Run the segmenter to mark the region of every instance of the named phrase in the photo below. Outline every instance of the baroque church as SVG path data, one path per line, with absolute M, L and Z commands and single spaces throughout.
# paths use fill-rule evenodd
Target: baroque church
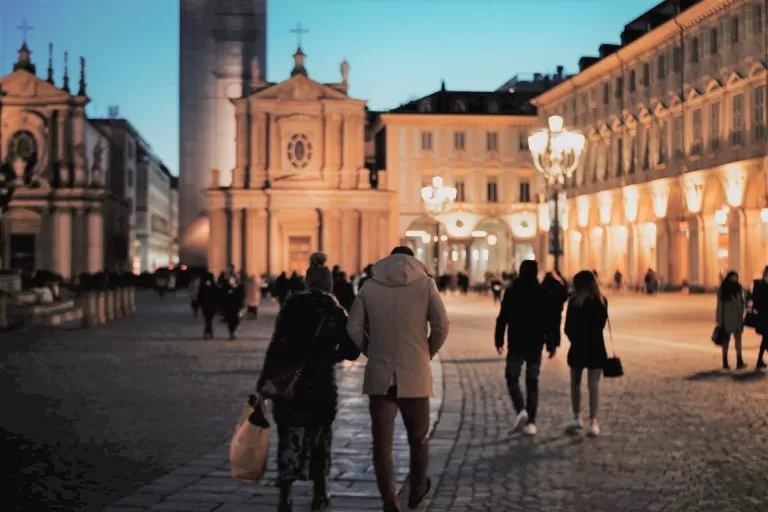
M 9 75 L 0 77 L 0 160 L 5 181 L 10 183 L 13 193 L 1 220 L 0 253 L 4 267 L 29 272 L 43 268 L 57 273 L 67 281 L 86 272 L 92 273 L 116 266 L 117 262 L 105 261 L 105 257 L 117 253 L 105 240 L 105 231 L 110 233 L 125 226 L 124 204 L 111 196 L 105 187 L 110 149 L 107 138 L 87 120 L 86 107 L 88 103 L 85 60 L 80 58 L 79 82 L 71 87 L 66 53 L 61 84 L 54 83 L 53 48 L 49 44 L 49 59 L 46 79 L 38 78 L 29 47 L 25 41 L 18 52 L 18 59 Z
M 328 255 L 329 265 L 339 265 L 348 272 L 356 272 L 387 254 L 399 240 L 397 195 L 380 179 L 375 189 L 365 164 L 365 144 L 366 102 L 348 96 L 349 63 L 341 63 L 339 83 L 320 83 L 310 78 L 305 63 L 305 55 L 300 46 L 294 55 L 294 64 L 289 79 L 279 83 L 265 82 L 257 71 L 253 73 L 250 94 L 234 100 L 236 123 L 236 152 L 231 184 L 223 185 L 220 170 L 213 169 L 211 188 L 206 191 L 206 205 L 210 226 L 210 242 L 208 246 L 208 266 L 216 274 L 230 263 L 252 275 L 268 274 L 275 275 L 283 271 L 305 272 L 311 252 L 322 251 Z

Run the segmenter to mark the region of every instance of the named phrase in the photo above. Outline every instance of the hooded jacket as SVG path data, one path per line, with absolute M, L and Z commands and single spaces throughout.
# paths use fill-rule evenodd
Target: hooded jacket
M 401 398 L 428 397 L 433 395 L 430 361 L 443 345 L 447 337 L 449 324 L 446 311 L 434 281 L 428 274 L 426 267 L 414 257 L 406 254 L 394 254 L 382 259 L 374 266 L 372 276 L 361 290 L 351 308 L 347 328 L 350 336 L 368 358 L 362 393 L 370 395 L 385 395 L 394 383 L 397 387 L 397 396 Z

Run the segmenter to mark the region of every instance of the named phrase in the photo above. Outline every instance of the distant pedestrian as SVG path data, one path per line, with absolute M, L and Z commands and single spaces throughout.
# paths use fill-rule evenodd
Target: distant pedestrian
M 766 351 L 768 351 L 768 266 L 764 268 L 762 278 L 754 281 L 752 293 L 752 310 L 756 317 L 755 331 L 762 337 L 756 365 L 756 370 L 761 370 L 767 368 L 763 358 Z
M 727 273 L 719 288 L 716 310 L 716 323 L 728 337 L 722 345 L 722 369 L 730 369 L 728 358 L 728 351 L 731 335 L 734 339 L 737 358 L 737 369 L 742 369 L 746 367 L 742 353 L 742 336 L 744 328 L 744 320 L 746 305 L 743 288 L 739 282 L 739 277 L 735 270 Z
M 339 270 L 334 281 L 333 292 L 340 304 L 348 311 L 350 310 L 355 298 L 355 294 L 353 284 L 348 279 L 344 271 Z
M 502 298 L 502 293 L 504 289 L 504 284 L 502 280 L 497 276 L 493 276 L 490 280 L 489 284 L 490 286 L 493 298 L 494 304 L 501 302 Z
M 571 400 L 573 420 L 568 426 L 569 432 L 575 433 L 584 428 L 581 418 L 581 383 L 583 372 L 587 371 L 589 402 L 589 424 L 587 434 L 592 437 L 598 436 L 600 432 L 598 417 L 599 399 L 599 383 L 607 357 L 603 332 L 608 319 L 607 299 L 601 294 L 595 272 L 580 271 L 573 278 L 574 293 L 568 304 L 565 325 L 565 334 L 569 338 L 570 344 L 567 361 L 571 371 Z
M 316 266 L 309 269 L 306 276 L 307 290 L 295 293 L 289 297 L 279 315 L 256 389 L 264 394 L 266 382 L 274 376 L 280 377 L 300 367 L 300 373 L 295 383 L 293 397 L 277 396 L 273 399 L 275 420 L 278 434 L 277 459 L 277 485 L 280 491 L 278 512 L 293 512 L 292 486 L 296 480 L 311 480 L 313 484 L 312 510 L 324 510 L 330 507 L 328 480 L 331 467 L 332 426 L 337 413 L 338 397 L 335 374 L 335 364 L 345 360 L 356 360 L 361 352 L 347 334 L 347 314 L 330 293 L 331 274 L 327 267 Z
M 190 280 L 188 289 L 191 307 L 195 320 L 197 320 L 199 311 L 198 295 L 202 279 L 201 275 L 197 273 L 194 273 Z
M 275 280 L 274 289 L 274 293 L 278 300 L 280 307 L 282 307 L 286 300 L 289 294 L 290 288 L 290 284 L 289 279 L 286 272 L 282 272 Z
M 506 291 L 496 322 L 495 335 L 495 345 L 499 355 L 503 354 L 506 334 L 507 342 L 507 354 L 505 374 L 508 390 L 517 415 L 512 426 L 513 431 L 522 428 L 526 435 L 534 435 L 538 432 L 536 425 L 539 397 L 539 378 L 543 351 L 547 340 L 551 343 L 547 348 L 550 358 L 554 357 L 557 348 L 552 337 L 546 338 L 546 331 L 554 326 L 547 326 L 546 322 L 554 321 L 554 308 L 549 312 L 550 305 L 538 280 L 538 263 L 533 260 L 526 260 L 521 264 L 519 276 Z M 525 364 L 526 397 L 523 396 L 519 380 Z
M 397 485 L 394 472 L 392 455 L 395 420 L 399 409 L 406 429 L 410 450 L 410 494 L 408 502 L 410 508 L 417 508 L 430 491 L 431 481 L 427 475 L 429 457 L 428 444 L 430 397 L 434 392 L 430 362 L 445 342 L 448 332 L 447 314 L 434 280 L 409 247 L 401 246 L 394 249 L 390 255 L 377 262 L 373 269 L 372 276 L 361 289 L 351 308 L 348 329 L 350 336 L 368 358 L 362 393 L 369 395 L 372 426 L 374 471 L 386 512 L 398 511 Z
M 542 309 L 542 320 L 544 324 L 546 346 L 549 347 L 559 348 L 561 341 L 561 332 L 563 308 L 568 299 L 568 287 L 561 275 L 551 272 L 547 272 L 541 284 L 542 289 L 546 306 Z
M 205 324 L 203 339 L 210 339 L 214 337 L 213 328 L 213 320 L 220 307 L 221 291 L 215 281 L 212 273 L 206 272 L 202 277 L 197 297 L 197 302 L 202 312 Z
M 222 304 L 222 308 L 223 316 L 228 328 L 230 341 L 237 339 L 237 332 L 243 313 L 245 299 L 244 286 L 242 282 L 235 276 L 230 276 L 228 280 L 222 288 L 222 293 L 223 297 Z
M 617 293 L 621 290 L 623 277 L 622 273 L 618 270 L 617 270 L 614 275 L 614 289 Z

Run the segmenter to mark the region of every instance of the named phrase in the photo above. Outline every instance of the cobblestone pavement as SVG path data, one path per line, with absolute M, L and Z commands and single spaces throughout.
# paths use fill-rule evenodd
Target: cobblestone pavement
M 216 509 L 221 512 L 240 510 L 258 511 L 259 504 L 270 503 L 268 510 L 274 509 L 275 497 L 268 483 L 255 489 L 232 482 L 227 471 L 225 443 L 229 440 L 247 394 L 252 390 L 274 320 L 274 311 L 264 311 L 258 321 L 245 321 L 237 342 L 224 341 L 224 325 L 217 325 L 219 340 L 201 341 L 202 325 L 194 322 L 183 294 L 160 299 L 148 292 L 140 294 L 138 313 L 105 326 L 87 330 L 40 328 L 3 333 L 0 348 L 0 467 L 7 476 L 3 504 L 16 511 L 92 511 L 116 502 L 131 506 L 109 507 L 127 512 L 138 510 L 194 511 Z M 333 489 L 339 505 L 358 511 L 373 503 L 374 485 L 371 471 L 366 402 L 360 394 L 360 362 L 346 365 L 339 371 L 339 383 L 343 394 L 342 409 L 336 424 L 334 446 L 336 452 Z M 396 461 L 401 482 L 405 479 L 407 459 L 402 429 L 398 433 Z
M 720 372 L 720 353 L 709 340 L 715 308 L 714 296 L 671 296 L 649 297 L 633 295 L 609 297 L 616 348 L 624 363 L 625 378 L 601 381 L 601 421 L 603 433 L 597 440 L 566 436 L 563 429 L 570 416 L 566 339 L 556 359 L 543 363 L 538 435 L 531 439 L 509 431 L 513 413 L 503 377 L 504 361 L 495 352 L 492 339 L 496 308 L 486 298 L 447 298 L 452 321 L 451 337 L 442 355 L 445 403 L 434 437 L 438 455 L 446 457 L 431 469 L 440 478 L 428 511 L 524 511 L 528 512 L 737 511 L 743 512 L 765 510 L 768 505 L 768 382 L 754 372 Z M 745 334 L 747 362 L 754 366 L 758 341 L 753 332 Z

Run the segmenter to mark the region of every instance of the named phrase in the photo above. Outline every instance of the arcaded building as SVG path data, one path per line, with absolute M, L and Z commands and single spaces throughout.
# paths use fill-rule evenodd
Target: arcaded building
M 601 45 L 599 56 L 581 58 L 579 73 L 534 99 L 543 125 L 551 114 L 564 116 L 567 128 L 581 129 L 589 140 L 580 167 L 567 187 L 568 205 L 564 236 L 566 273 L 572 274 L 581 269 L 594 269 L 607 282 L 618 269 L 630 284 L 640 283 L 649 268 L 655 271 L 663 286 L 715 287 L 724 271 L 737 270 L 745 283 L 760 275 L 768 260 L 766 237 L 768 221 L 768 156 L 766 82 L 768 35 L 766 5 L 763 0 L 667 0 L 626 25 L 619 45 Z

